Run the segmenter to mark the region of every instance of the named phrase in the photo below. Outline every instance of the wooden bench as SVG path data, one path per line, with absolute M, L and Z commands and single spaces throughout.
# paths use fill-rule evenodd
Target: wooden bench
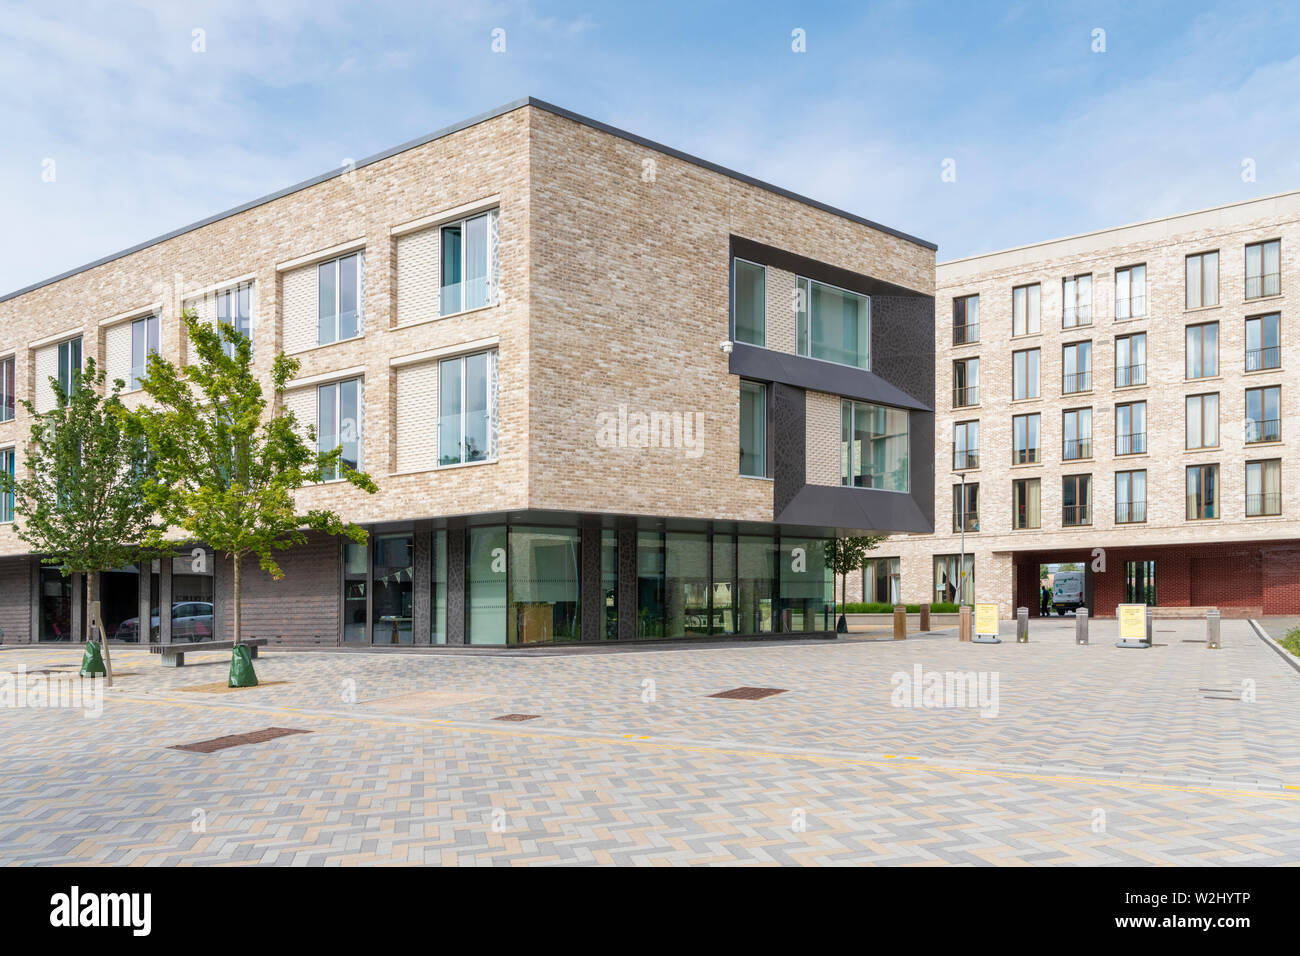
M 150 653 L 162 655 L 161 665 L 171 667 L 184 667 L 184 653 L 226 649 L 233 649 L 234 641 L 205 641 L 187 643 L 157 644 L 150 645 Z M 250 656 L 255 659 L 258 657 L 258 648 L 268 643 L 267 638 L 250 638 L 240 642 L 250 648 Z

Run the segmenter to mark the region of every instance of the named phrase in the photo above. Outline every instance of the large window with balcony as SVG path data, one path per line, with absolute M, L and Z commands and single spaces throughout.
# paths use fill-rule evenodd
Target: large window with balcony
M 1185 401 L 1186 429 L 1185 445 L 1186 449 L 1210 448 L 1217 447 L 1219 443 L 1218 429 L 1219 423 L 1219 395 L 1215 393 L 1187 396 Z
M 1020 336 L 1034 334 L 1040 332 L 1041 286 L 1038 282 L 1013 288 L 1012 314 L 1013 320 L 1012 336 Z
M 1040 413 L 1013 416 L 1013 465 L 1034 464 L 1041 461 L 1040 450 Z
M 980 401 L 979 384 L 979 357 L 955 360 L 953 366 L 953 406 L 958 408 L 978 405 Z
M 1147 357 L 1146 352 L 1147 339 L 1145 332 L 1116 337 L 1115 352 L 1115 387 L 1126 387 L 1146 384 Z
M 1280 339 L 1280 314 L 1272 314 L 1247 318 L 1245 324 L 1245 371 L 1249 372 L 1281 368 Z
M 733 259 L 732 292 L 732 337 L 734 341 L 765 347 L 765 266 L 737 258 Z
M 1063 477 L 1062 496 L 1062 527 L 1086 526 L 1091 524 L 1091 475 L 1068 475 Z
M 1252 443 L 1280 441 L 1280 386 L 1247 389 L 1245 393 L 1245 443 Z
M 1013 399 L 1027 399 L 1040 397 L 1040 348 L 1013 351 Z
M 953 484 L 953 532 L 957 533 L 964 530 L 968 532 L 978 532 L 980 528 L 979 521 L 979 483 Z
M 1063 414 L 1063 461 L 1092 458 L 1092 438 L 1091 434 L 1092 408 L 1068 409 Z
M 1250 244 L 1245 246 L 1245 299 L 1252 299 L 1278 295 L 1281 293 L 1280 282 L 1280 239 Z
M 979 421 L 967 421 L 954 423 L 954 443 L 953 468 L 958 471 L 979 468 Z
M 493 244 L 494 221 L 497 214 L 493 211 L 443 225 L 440 230 L 441 269 L 440 314 L 445 316 L 486 306 L 492 302 Z
M 1185 266 L 1185 305 L 1188 310 L 1219 305 L 1219 257 L 1217 251 L 1186 256 Z
M 1211 322 L 1188 326 L 1185 332 L 1185 374 L 1187 379 L 1197 379 L 1218 376 L 1218 322 Z
M 0 422 L 12 420 L 15 415 L 16 392 L 15 387 L 15 376 L 16 360 L 14 355 L 0 360 Z
M 363 330 L 364 268 L 364 253 L 358 252 L 319 264 L 317 268 L 318 286 L 318 344 L 322 345 L 357 337 Z
M 1142 523 L 1146 522 L 1146 470 L 1133 470 L 1117 472 L 1115 476 L 1115 520 L 1116 524 Z
M 1091 307 L 1092 303 L 1091 286 L 1091 273 L 1072 277 L 1068 277 L 1063 280 L 1063 299 L 1062 328 L 1071 328 L 1092 325 Z
M 497 455 L 497 384 L 498 354 L 496 349 L 442 360 L 439 364 L 439 398 L 438 459 L 440 467 L 495 460 Z
M 1147 449 L 1146 440 L 1146 401 L 1115 405 L 1115 419 L 1116 455 L 1128 455 L 1145 453 Z
M 959 345 L 977 342 L 979 338 L 979 296 L 975 295 L 953 298 L 953 345 Z
M 1115 272 L 1115 319 L 1122 320 L 1140 317 L 1146 315 L 1146 266 L 1142 264 L 1119 269 Z
M 740 386 L 740 454 L 739 473 L 743 476 L 767 478 L 767 387 L 760 383 L 741 381 Z
M 1218 472 L 1219 466 L 1216 464 L 1193 465 L 1186 468 L 1186 519 L 1191 520 L 1213 519 L 1218 517 Z
M 1037 529 L 1041 527 L 1041 483 L 1039 478 L 1013 480 L 1013 530 Z
M 1062 392 L 1066 394 L 1090 391 L 1092 387 L 1092 342 L 1087 341 L 1068 344 L 1063 347 L 1063 369 Z
M 841 485 L 906 492 L 909 486 L 908 427 L 908 412 L 904 409 L 868 403 L 843 400 L 842 404 Z
M 1272 459 L 1246 462 L 1246 516 L 1276 516 L 1281 514 L 1281 459 Z
M 317 391 L 318 407 L 317 439 L 319 452 L 323 454 L 342 447 L 340 460 L 322 473 L 321 480 L 326 481 L 341 479 L 343 468 L 361 471 L 363 392 L 362 380 L 358 378 L 319 386 Z
M 802 277 L 798 281 L 796 330 L 799 355 L 865 369 L 870 369 L 870 299 L 866 296 Z
M 131 360 L 129 390 L 140 389 L 140 383 L 146 373 L 148 356 L 159 352 L 159 316 L 151 315 L 134 320 L 131 324 Z

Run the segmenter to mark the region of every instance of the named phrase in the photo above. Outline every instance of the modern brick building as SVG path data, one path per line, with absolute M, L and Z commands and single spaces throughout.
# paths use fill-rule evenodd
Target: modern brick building
M 15 397 L 50 407 L 49 376 L 65 377 L 92 355 L 114 376 L 133 383 L 150 348 L 177 362 L 191 358 L 180 317 L 183 308 L 249 332 L 262 370 L 279 350 L 302 361 L 283 403 L 380 485 L 375 496 L 328 479 L 301 492 L 302 507 L 329 506 L 372 531 L 368 547 L 322 537 L 285 554 L 283 582 L 247 569 L 245 633 L 296 644 L 547 644 L 552 642 L 821 633 L 833 627 L 822 543 L 838 531 L 930 532 L 934 525 L 934 245 L 545 104 L 528 99 L 0 298 L 0 466 L 22 472 L 22 446 L 31 424 Z M 111 639 L 165 641 L 229 634 L 231 565 L 199 545 L 170 560 L 105 573 L 99 587 Z M 69 639 L 80 632 L 83 588 L 25 552 L 6 501 L 0 509 L 0 625 L 5 643 Z
M 1008 616 L 1020 605 L 1037 614 L 1041 565 L 1076 561 L 1086 568 L 1086 597 L 1093 614 L 1112 615 L 1118 603 L 1144 601 L 1167 607 L 1219 606 L 1225 614 L 1300 613 L 1300 492 L 1292 450 L 1300 447 L 1300 368 L 1293 358 L 1295 313 L 1288 303 L 1300 284 L 1300 193 L 1289 193 L 938 264 L 936 300 L 937 378 L 935 532 L 890 539 L 856 587 L 870 600 L 946 600 L 955 596 L 965 517 L 966 598 L 998 602 Z

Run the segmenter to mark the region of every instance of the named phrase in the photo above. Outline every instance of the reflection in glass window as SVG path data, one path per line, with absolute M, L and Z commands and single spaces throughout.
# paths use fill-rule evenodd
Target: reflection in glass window
M 760 346 L 765 346 L 765 270 L 763 266 L 739 259 L 733 259 L 733 337 L 735 341 Z
M 844 400 L 841 405 L 841 484 L 847 486 L 906 492 L 909 486 L 908 431 L 908 411 L 901 408 Z
M 798 278 L 797 334 L 798 354 L 865 369 L 870 369 L 870 301 L 868 297 L 809 279 Z
M 579 623 L 580 531 L 575 528 L 553 527 L 511 527 L 509 533 L 509 559 L 508 632 L 511 644 L 523 644 L 574 641 L 579 639 Z

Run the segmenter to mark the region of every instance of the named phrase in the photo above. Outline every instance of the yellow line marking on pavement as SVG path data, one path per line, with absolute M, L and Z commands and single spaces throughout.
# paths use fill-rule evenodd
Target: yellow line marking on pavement
M 511 728 L 461 726 L 450 720 L 414 721 L 367 714 L 348 716 L 327 712 L 291 711 L 315 719 L 349 722 L 363 722 L 411 728 L 428 727 L 430 723 L 442 723 L 450 731 L 468 734 L 532 738 L 539 741 L 556 740 L 572 743 L 643 746 L 686 752 L 806 762 L 856 767 L 897 768 L 882 761 L 856 757 L 702 745 L 645 738 L 633 739 L 635 735 L 570 734 Z M 1169 792 L 1262 798 L 1300 803 L 1300 796 L 1261 790 L 1246 790 L 1183 784 L 1167 784 L 1123 778 L 1109 778 L 1070 774 L 1039 773 L 989 768 L 969 768 L 917 762 L 911 770 L 949 775 L 1031 780 L 1050 783 Z M 160 697 L 152 698 L 121 697 L 117 699 L 137 703 L 168 703 L 183 709 L 214 709 L 256 714 L 291 714 L 290 709 L 191 701 Z M 902 759 L 920 761 L 920 757 L 910 756 Z M 1300 788 L 1283 785 L 1288 791 Z

